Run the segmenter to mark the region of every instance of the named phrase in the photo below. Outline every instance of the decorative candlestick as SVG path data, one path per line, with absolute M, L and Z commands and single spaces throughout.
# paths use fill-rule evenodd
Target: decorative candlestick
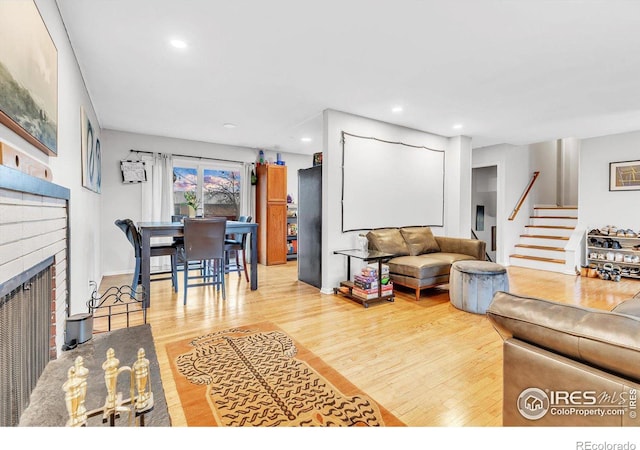
M 132 367 L 132 377 L 133 379 L 131 385 L 131 398 L 134 405 L 135 412 L 138 413 L 151 409 L 153 406 L 153 396 L 150 390 L 150 381 L 149 360 L 145 358 L 145 352 L 143 348 L 139 348 L 136 361 Z M 134 396 L 134 381 L 137 392 L 137 396 Z
M 69 417 L 66 426 L 71 426 L 76 427 L 82 425 L 78 418 L 79 403 L 81 395 L 80 387 L 82 380 L 77 377 L 75 366 L 73 366 L 68 369 L 68 378 L 62 387 L 65 392 L 65 401 Z
M 115 426 L 115 420 L 121 412 L 129 412 L 129 424 L 133 424 L 135 419 L 139 418 L 139 426 L 144 426 L 144 419 L 146 414 L 154 408 L 153 392 L 151 391 L 150 362 L 145 356 L 144 348 L 139 348 L 136 360 L 131 367 L 127 366 L 119 367 L 120 362 L 116 357 L 113 348 L 109 348 L 102 366 L 107 393 L 104 405 L 91 411 L 87 411 L 85 404 L 87 392 L 89 370 L 85 367 L 82 355 L 76 358 L 73 365 L 68 370 L 68 377 L 62 388 L 65 393 L 65 401 L 69 418 L 65 426 L 79 427 L 87 425 L 88 418 L 99 414 L 103 415 L 103 423 L 110 422 L 110 426 Z M 130 398 L 123 400 L 121 392 L 117 392 L 118 384 L 118 378 L 122 372 L 129 372 L 129 380 Z
M 107 395 L 104 408 L 105 408 L 105 415 L 107 414 L 107 410 L 114 410 L 116 406 L 116 401 L 117 395 L 116 391 L 117 385 L 117 380 L 119 361 L 115 356 L 115 352 L 113 348 L 109 348 L 106 355 L 108 357 L 102 365 L 102 369 L 105 371 L 104 377 L 107 390 Z
M 79 391 L 77 419 L 81 426 L 85 426 L 87 421 L 87 410 L 85 404 L 87 389 L 87 381 L 89 370 L 84 365 L 84 360 L 82 356 L 78 356 L 75 360 L 74 364 L 75 374 L 79 383 L 78 387 Z

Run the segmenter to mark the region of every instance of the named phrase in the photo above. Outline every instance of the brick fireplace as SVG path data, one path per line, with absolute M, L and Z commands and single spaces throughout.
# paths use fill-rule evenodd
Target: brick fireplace
M 69 239 L 68 212 L 70 195 L 68 189 L 10 168 L 0 165 L 0 362 L 0 426 L 12 426 L 17 424 L 21 414 L 28 405 L 30 395 L 47 363 L 58 357 L 57 352 L 64 341 L 64 324 L 68 313 L 69 287 L 69 264 L 68 257 Z

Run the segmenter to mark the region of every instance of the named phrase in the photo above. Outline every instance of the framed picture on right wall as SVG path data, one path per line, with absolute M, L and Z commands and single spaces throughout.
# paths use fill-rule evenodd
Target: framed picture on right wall
M 640 190 L 640 160 L 636 160 L 634 161 L 629 161 L 611 162 L 609 165 L 609 191 L 621 191 Z

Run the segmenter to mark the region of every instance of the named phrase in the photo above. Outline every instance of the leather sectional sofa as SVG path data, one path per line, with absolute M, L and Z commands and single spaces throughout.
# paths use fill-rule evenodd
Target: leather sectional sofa
M 503 347 L 503 426 L 640 426 L 638 394 L 640 389 L 640 295 L 620 304 L 611 311 L 593 309 L 499 292 L 494 295 L 486 314 L 489 320 L 504 340 Z
M 448 283 L 451 265 L 456 261 L 465 260 L 485 260 L 486 243 L 480 240 L 461 238 L 434 236 L 429 226 L 419 227 L 385 228 L 371 230 L 366 234 L 369 249 L 396 255 L 387 262 L 392 280 L 395 284 L 415 289 L 416 300 L 419 300 L 422 289 Z

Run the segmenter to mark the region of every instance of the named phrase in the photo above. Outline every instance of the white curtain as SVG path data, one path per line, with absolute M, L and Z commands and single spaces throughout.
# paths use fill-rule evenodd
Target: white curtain
M 173 198 L 173 160 L 171 154 L 154 154 L 152 158 L 147 163 L 147 183 L 143 183 L 142 196 L 142 209 L 141 213 L 142 221 L 170 221 L 174 211 Z M 170 270 L 170 257 L 164 256 L 151 259 L 151 270 Z M 153 242 L 163 242 L 161 238 Z M 170 238 L 163 241 L 166 242 L 171 242 Z
M 251 216 L 252 218 L 252 222 L 255 222 L 255 186 L 252 186 L 251 181 L 252 173 L 254 169 L 253 164 L 249 163 L 244 163 L 243 168 L 243 172 L 241 175 L 241 188 L 240 211 L 240 215 Z M 250 249 L 246 249 L 247 261 L 251 261 Z
M 255 217 L 254 192 L 254 186 L 251 185 L 251 177 L 253 169 L 253 165 L 249 163 L 245 163 L 243 166 L 243 172 L 241 175 L 241 188 L 240 211 L 240 215 L 250 216 Z

